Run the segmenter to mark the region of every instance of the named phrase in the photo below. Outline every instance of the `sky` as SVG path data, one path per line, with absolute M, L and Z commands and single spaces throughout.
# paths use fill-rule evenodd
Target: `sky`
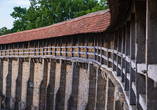
M 9 15 L 14 11 L 13 8 L 17 6 L 21 6 L 23 9 L 24 7 L 28 9 L 30 5 L 30 4 L 29 0 L 0 0 L 0 28 L 4 27 L 4 26 L 8 28 L 9 29 L 11 29 L 13 26 L 13 21 L 16 20 Z

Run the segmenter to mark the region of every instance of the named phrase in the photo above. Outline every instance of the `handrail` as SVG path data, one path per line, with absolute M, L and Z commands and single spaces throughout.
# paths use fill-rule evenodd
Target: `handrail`
M 116 61 L 111 58 L 108 58 L 108 56 L 106 56 L 102 53 L 105 52 L 109 53 L 113 53 L 115 54 L 121 58 L 125 58 L 126 61 L 130 63 L 131 61 L 129 57 L 122 53 L 116 50 L 98 46 L 99 47 L 89 46 L 69 46 L 63 47 L 65 46 L 60 47 L 48 46 L 50 47 L 34 48 L 30 48 L 16 49 L 2 50 L 1 49 L 0 54 L 1 52 L 0 57 L 9 56 L 25 56 L 23 55 L 32 56 L 43 56 L 50 55 L 54 53 L 60 54 L 58 53 L 67 54 L 65 53 L 70 54 L 77 54 L 79 53 L 81 55 L 86 54 L 92 56 L 93 56 L 93 59 L 89 58 L 88 59 L 94 60 L 94 55 L 95 55 L 96 59 L 98 57 L 102 59 L 103 60 L 110 61 L 108 62 L 113 63 L 113 61 L 115 65 L 118 65 Z M 84 51 L 76 51 L 70 52 L 72 51 L 66 51 L 66 50 L 72 48 L 70 49 L 74 48 L 72 49 L 78 49 L 78 47 L 81 49 L 86 49 L 84 48 L 91 49 L 93 50 L 93 51 L 86 51 L 88 52 Z M 56 49 L 65 49 L 65 50 L 64 52 L 63 50 L 61 51 L 59 50 L 53 51 L 54 47 Z M 95 54 L 94 52 L 93 48 L 94 49 L 96 49 Z M 44 49 L 48 49 L 46 51 L 42 49 Z M 100 59 L 98 62 L 100 63 Z M 48 50 L 49 49 L 50 49 L 52 50 Z M 99 52 L 102 51 L 104 52 Z M 58 56 L 60 56 L 59 54 Z M 63 54 L 62 56 L 64 56 Z

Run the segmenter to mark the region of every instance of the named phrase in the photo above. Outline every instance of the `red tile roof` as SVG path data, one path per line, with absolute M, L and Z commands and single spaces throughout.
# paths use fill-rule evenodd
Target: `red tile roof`
M 48 38 L 57 37 L 65 36 L 70 35 L 86 33 L 94 33 L 106 31 L 104 30 L 109 26 L 110 22 L 110 15 L 109 10 L 103 10 L 101 11 L 100 11 L 92 13 L 76 18 L 66 21 L 62 22 L 49 26 L 36 29 L 29 30 L 6 35 L 0 36 L 0 44 L 4 44 L 20 42 L 30 41 L 35 40 Z

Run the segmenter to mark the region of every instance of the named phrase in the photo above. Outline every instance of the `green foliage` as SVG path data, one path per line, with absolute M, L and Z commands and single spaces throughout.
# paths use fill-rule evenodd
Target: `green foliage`
M 25 30 L 27 25 L 25 24 L 27 24 L 27 20 L 25 15 L 27 10 L 25 9 L 27 8 L 15 7 L 14 6 L 14 11 L 10 14 L 14 19 L 15 17 L 15 21 L 13 23 L 13 28 L 11 30 L 12 32 L 16 32 Z
M 10 14 L 15 20 L 13 23 L 13 28 L 10 30 L 8 32 L 17 32 L 25 30 L 37 28 L 45 26 L 52 25 L 52 24 L 68 20 L 74 18 L 84 15 L 88 13 L 95 12 L 95 11 L 107 9 L 108 7 L 106 4 L 106 0 L 100 0 L 100 2 L 99 2 L 96 0 L 30 0 L 30 6 L 28 9 L 19 7 L 14 7 L 14 11 Z M 5 31 L 7 32 L 6 30 Z
M 0 35 L 8 34 L 12 32 L 11 31 L 10 29 L 7 29 L 7 27 L 3 27 L 1 28 L 0 29 Z

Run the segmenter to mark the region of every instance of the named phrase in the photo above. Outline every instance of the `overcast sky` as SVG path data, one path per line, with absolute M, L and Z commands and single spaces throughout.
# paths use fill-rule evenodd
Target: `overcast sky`
M 28 9 L 29 5 L 30 5 L 29 0 L 0 0 L 0 28 L 4 27 L 4 26 L 8 28 L 9 29 L 11 29 L 13 26 L 12 27 L 14 19 L 9 15 L 13 12 L 13 7 L 17 6 L 21 6 L 22 8 L 25 7 Z

